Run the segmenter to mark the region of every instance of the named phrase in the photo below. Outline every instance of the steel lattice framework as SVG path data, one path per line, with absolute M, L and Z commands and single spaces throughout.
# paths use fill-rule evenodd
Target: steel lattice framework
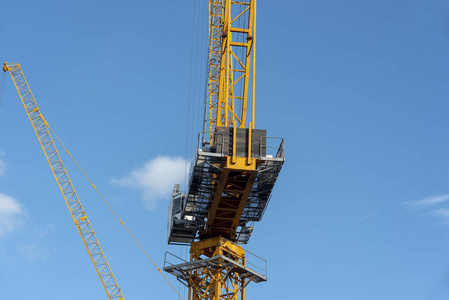
M 220 126 L 226 127 L 231 126 L 242 128 L 246 127 L 246 117 L 249 99 L 249 80 L 252 75 L 252 116 L 250 128 L 254 128 L 254 101 L 255 79 L 255 50 L 254 52 L 256 5 L 256 0 L 237 1 L 225 0 L 209 0 L 209 103 L 208 128 L 211 140 L 216 128 Z
M 212 1 L 209 1 L 209 76 L 208 74 L 209 82 L 209 130 L 211 133 L 215 130 L 219 104 L 219 85 L 221 54 L 222 44 L 223 22 L 222 20 L 224 15 L 225 0 L 220 0 Z
M 217 259 L 217 264 L 222 266 L 215 268 L 211 268 L 209 264 L 191 270 L 191 276 L 189 276 L 189 299 L 194 300 L 207 300 L 211 299 L 222 300 L 233 300 L 244 299 L 245 295 L 245 287 L 250 281 L 236 272 L 235 264 L 227 264 L 225 259 Z M 243 249 L 235 244 L 220 237 L 216 237 L 208 240 L 196 242 L 192 244 L 190 255 L 190 261 L 194 263 L 205 258 L 216 257 L 225 257 L 230 259 L 240 265 L 245 265 L 245 253 Z
M 110 300 L 123 300 L 124 298 L 98 241 L 79 199 L 53 140 L 48 124 L 43 117 L 38 107 L 21 68 L 20 64 L 14 63 L 4 63 L 3 70 L 9 72 L 19 95 L 45 155 L 72 217 L 96 270 L 106 292 Z
M 283 138 L 267 137 L 265 129 L 255 129 L 254 123 L 255 109 L 255 43 L 256 21 L 256 0 L 233 1 L 229 0 L 209 0 L 209 38 L 208 111 L 205 121 L 205 129 L 209 132 L 200 132 L 198 148 L 194 158 L 189 178 L 188 190 L 184 193 L 179 191 L 179 185 L 175 186 L 170 204 L 168 226 L 168 243 L 190 245 L 190 262 L 169 253 L 166 254 L 164 270 L 173 275 L 189 288 L 189 300 L 245 300 L 245 287 L 250 282 L 263 282 L 267 280 L 266 261 L 244 250 L 238 243 L 246 244 L 252 234 L 254 222 L 260 221 L 267 206 L 280 171 L 285 160 Z M 274 139 L 281 142 L 279 147 L 271 146 Z M 261 267 L 253 262 L 254 257 L 263 262 Z M 246 116 L 250 109 L 251 117 Z
M 247 266 L 246 251 L 236 243 L 247 243 L 252 231 L 252 222 L 260 220 L 270 197 L 272 188 L 283 163 L 284 157 L 266 157 L 266 130 L 254 130 L 255 86 L 255 38 L 256 0 L 233 1 L 229 0 L 209 0 L 209 36 L 208 113 L 205 120 L 209 141 L 203 139 L 203 147 L 209 142 L 209 146 L 198 150 L 190 176 L 188 193 L 182 194 L 174 190 L 169 220 L 169 243 L 190 243 L 190 261 L 173 264 L 166 261 L 164 270 L 174 275 L 189 288 L 189 300 L 245 300 L 245 286 L 252 281 L 259 282 L 266 281 L 266 276 Z M 247 123 L 247 111 L 250 106 L 253 114 Z

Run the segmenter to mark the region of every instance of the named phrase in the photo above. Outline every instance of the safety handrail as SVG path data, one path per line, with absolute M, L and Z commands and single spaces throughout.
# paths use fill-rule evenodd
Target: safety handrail
M 267 149 L 278 149 L 274 157 L 279 158 L 283 158 L 285 157 L 285 153 L 284 138 L 280 137 L 275 137 L 263 136 L 260 138 L 260 142 L 259 157 L 262 157 L 263 149 L 265 148 L 267 152 Z M 267 145 L 267 141 L 268 139 L 272 139 L 274 140 L 276 139 L 281 140 L 280 145 L 277 147 L 273 146 L 269 146 Z M 263 139 L 265 139 L 265 145 L 264 147 Z M 267 153 L 266 153 L 265 152 L 265 157 L 269 154 Z
M 198 149 L 203 149 L 199 147 L 202 146 L 200 145 L 204 146 L 207 144 L 211 145 L 210 144 L 210 140 L 209 142 L 205 141 L 201 141 L 202 139 L 200 138 L 206 134 L 211 133 L 210 131 L 202 131 L 198 133 Z M 221 137 L 221 142 L 219 143 L 217 139 L 216 137 L 215 139 L 215 146 L 220 145 L 221 147 L 221 155 L 225 154 L 224 153 L 224 135 L 223 133 L 215 132 L 214 134 L 215 136 L 220 135 Z

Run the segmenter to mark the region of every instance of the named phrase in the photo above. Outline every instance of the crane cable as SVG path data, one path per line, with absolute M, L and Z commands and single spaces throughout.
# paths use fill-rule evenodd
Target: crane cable
M 195 20 L 196 6 L 196 2 L 194 1 L 193 15 L 192 22 L 192 36 L 191 40 L 190 59 L 189 85 L 188 100 L 187 116 L 186 137 L 186 146 L 185 159 L 186 161 L 185 166 L 184 181 L 184 185 L 187 186 L 187 164 L 189 151 L 190 137 L 190 120 L 191 112 L 190 114 L 191 106 L 191 100 L 192 78 L 192 68 L 193 60 L 194 38 Z M 193 141 L 193 136 L 192 139 Z
M 130 235 L 147 257 L 149 259 L 159 272 L 165 279 L 182 300 L 184 300 L 180 294 L 168 279 L 142 246 L 137 240 L 117 214 L 110 205 L 104 197 L 96 187 L 77 162 L 71 154 L 58 137 L 47 123 L 46 125 L 64 149 L 65 151 L 70 157 L 92 186 L 97 192 L 101 198 L 105 203 L 128 233 Z

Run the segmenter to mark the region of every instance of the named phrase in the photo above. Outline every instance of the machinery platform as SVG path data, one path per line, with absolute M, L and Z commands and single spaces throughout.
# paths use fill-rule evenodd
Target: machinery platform
M 241 264 L 223 255 L 217 255 L 210 258 L 196 260 L 191 262 L 188 262 L 166 251 L 164 266 L 163 270 L 177 277 L 180 282 L 188 286 L 190 276 L 192 276 L 192 270 L 204 268 L 226 268 L 230 272 L 235 272 L 245 279 L 253 281 L 257 283 L 267 281 L 266 265 L 266 261 L 258 257 L 265 265 L 264 267 L 253 266 L 258 269 L 258 271 Z M 174 264 L 171 262 L 173 259 L 178 261 L 179 263 Z
M 217 133 L 216 147 L 208 147 L 204 145 L 198 148 L 191 168 L 190 175 L 189 189 L 187 193 L 179 193 L 179 186 L 175 187 L 170 206 L 168 225 L 168 243 L 188 245 L 198 239 L 200 233 L 204 231 L 211 204 L 215 195 L 215 191 L 220 175 L 223 171 L 220 167 L 226 157 L 228 147 L 226 138 Z M 275 137 L 268 137 L 261 135 L 256 145 L 252 150 L 253 157 L 258 160 L 257 174 L 239 219 L 235 237 L 235 241 L 240 244 L 246 244 L 252 234 L 254 223 L 261 220 L 271 197 L 272 191 L 285 160 L 284 139 Z M 275 141 L 280 142 L 279 146 L 268 146 Z

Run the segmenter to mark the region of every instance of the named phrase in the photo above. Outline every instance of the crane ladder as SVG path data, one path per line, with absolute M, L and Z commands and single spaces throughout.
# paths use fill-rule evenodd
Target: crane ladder
M 94 232 L 79 199 L 55 145 L 52 136 L 50 132 L 50 128 L 40 112 L 36 102 L 23 73 L 20 64 L 6 62 L 3 66 L 3 70 L 9 72 L 16 88 L 45 155 L 74 221 L 105 290 L 110 300 L 124 300 L 120 289 L 106 259 Z

